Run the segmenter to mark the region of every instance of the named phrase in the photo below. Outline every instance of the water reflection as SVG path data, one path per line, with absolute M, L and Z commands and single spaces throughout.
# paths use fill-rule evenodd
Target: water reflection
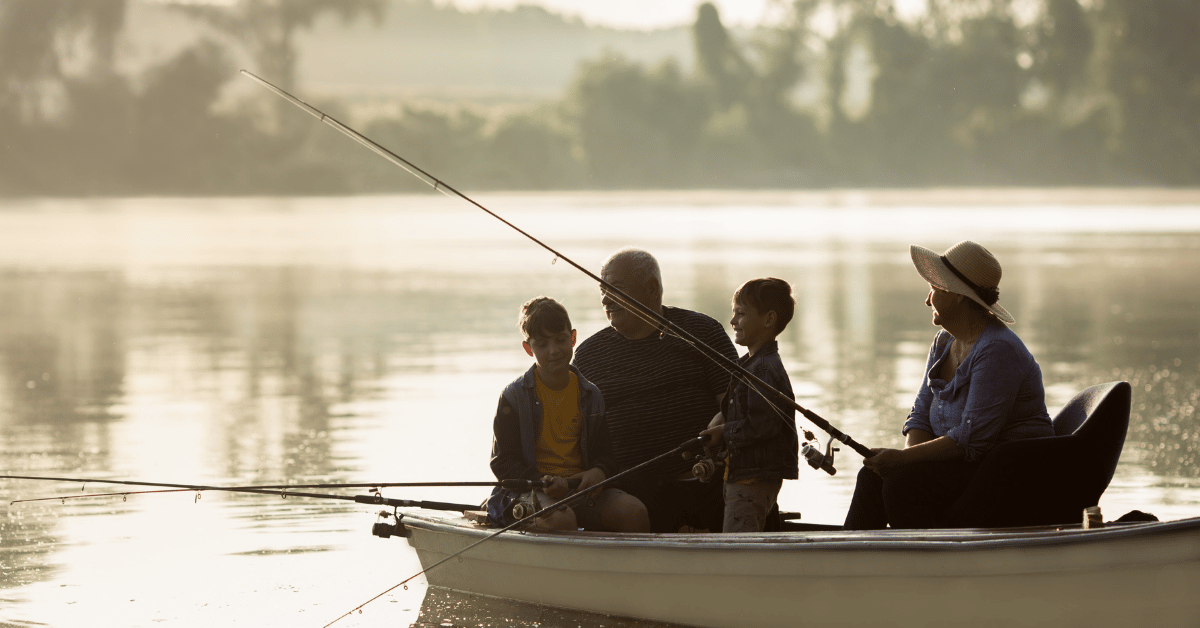
M 484 231 L 471 219 L 459 234 L 441 215 L 404 215 L 406 235 L 379 235 L 399 217 L 373 209 L 351 221 L 302 212 L 249 211 L 246 225 L 287 224 L 276 240 L 230 235 L 234 244 L 223 243 L 223 217 L 198 210 L 151 215 L 159 231 L 180 220 L 211 236 L 186 250 L 168 251 L 150 243 L 130 244 L 134 253 L 88 249 L 78 237 L 56 249 L 47 244 L 45 264 L 6 258 L 0 234 L 0 470 L 22 475 L 96 475 L 205 484 L 486 479 L 491 420 L 500 388 L 528 366 L 513 325 L 518 304 L 540 293 L 561 298 L 584 338 L 604 325 L 595 285 L 503 231 Z M 1052 413 L 1085 386 L 1123 378 L 1135 387 L 1130 430 L 1122 462 L 1103 504 L 1110 519 L 1135 507 L 1171 519 L 1200 511 L 1200 421 L 1200 295 L 1190 288 L 1200 276 L 1200 234 L 1090 235 L 1059 231 L 982 238 L 1005 265 L 1002 300 L 1019 321 L 1015 327 L 1042 365 Z M 800 402 L 869 446 L 896 446 L 934 331 L 923 301 L 926 289 L 907 258 L 908 233 L 849 238 L 829 226 L 842 218 L 807 209 L 802 222 L 775 208 L 780 231 L 758 243 L 737 232 L 722 240 L 723 224 L 739 210 L 707 209 L 692 232 L 657 235 L 642 243 L 663 260 L 667 302 L 727 319 L 731 291 L 748 278 L 771 275 L 794 283 L 798 313 L 779 343 Z M 89 535 L 99 523 L 152 532 L 160 522 L 154 497 L 38 507 L 7 504 L 8 499 L 55 494 L 62 488 L 0 481 L 6 511 L 0 522 L 0 602 L 36 618 L 32 583 L 58 584 L 75 549 L 98 542 Z M 336 561 L 343 534 L 365 535 L 370 523 L 346 523 L 364 510 L 355 505 L 298 502 L 235 495 L 190 506 L 197 538 L 226 530 L 214 552 L 263 562 L 306 553 Z M 630 238 L 620 227 L 645 218 L 686 225 L 690 210 L 576 206 L 568 223 L 555 203 L 530 209 L 517 223 L 550 227 L 544 235 L 590 267 Z M 837 476 L 809 473 L 785 486 L 780 503 L 812 522 L 838 522 L 847 507 L 858 457 L 843 452 Z M 438 491 L 399 497 L 477 503 L 483 494 Z M 451 599 L 419 621 L 456 617 L 468 605 Z M 913 240 L 938 250 L 965 236 L 941 232 Z M 50 213 L 23 219 L 55 226 Z M 89 229 L 104 230 L 104 221 L 85 215 Z M 317 603 L 341 607 L 348 601 L 319 597 Z M 83 249 L 87 264 L 62 251 Z M 881 222 L 883 209 L 861 219 Z
M 677 624 L 644 621 L 533 605 L 487 597 L 471 595 L 429 586 L 416 621 L 411 628 L 530 628 L 553 627 L 592 628 L 669 628 Z
M 111 272 L 54 273 L 0 269 L 0 354 L 4 358 L 0 366 L 0 407 L 4 410 L 5 420 L 23 423 L 67 423 L 112 418 L 111 409 L 120 399 L 126 368 L 124 329 L 122 323 L 126 286 L 118 274 Z

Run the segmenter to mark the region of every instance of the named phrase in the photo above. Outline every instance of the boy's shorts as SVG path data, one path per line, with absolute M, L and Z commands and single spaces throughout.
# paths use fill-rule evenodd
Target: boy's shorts
M 723 533 L 745 532 L 762 532 L 766 523 L 766 518 L 774 506 L 782 485 L 782 479 L 757 479 L 742 483 L 724 483 L 725 506 L 724 510 Z
M 625 491 L 615 488 L 603 488 L 598 493 L 594 492 L 575 502 L 570 507 L 575 513 L 578 527 L 590 530 L 602 530 L 601 513 L 622 495 L 626 495 Z M 536 492 L 537 502 L 541 508 L 546 508 L 570 497 L 573 493 L 558 499 L 551 498 L 540 490 L 522 494 L 518 501 L 533 506 L 533 497 Z

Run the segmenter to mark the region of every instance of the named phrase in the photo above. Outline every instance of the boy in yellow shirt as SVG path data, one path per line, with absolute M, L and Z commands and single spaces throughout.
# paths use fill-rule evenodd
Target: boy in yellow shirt
M 578 491 L 584 491 L 617 472 L 604 415 L 604 404 L 600 391 L 570 365 L 576 338 L 566 308 L 550 297 L 537 297 L 521 306 L 518 325 L 523 337 L 522 347 L 536 362 L 526 373 L 509 384 L 502 393 L 494 422 L 494 438 L 490 465 L 497 479 L 541 480 L 550 484 L 534 495 L 522 495 L 496 487 L 487 504 L 489 518 L 497 525 L 513 523 L 512 506 L 517 500 L 535 500 L 544 508 L 573 494 L 567 480 L 579 479 Z M 640 500 L 616 488 L 607 488 L 574 503 L 571 507 L 539 518 L 534 527 L 546 530 L 574 530 L 578 528 L 624 532 L 650 532 L 647 510 Z

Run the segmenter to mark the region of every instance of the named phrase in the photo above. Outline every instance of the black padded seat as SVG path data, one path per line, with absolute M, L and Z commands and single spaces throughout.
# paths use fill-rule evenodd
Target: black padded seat
M 1015 441 L 997 446 L 984 457 L 977 472 L 964 493 L 947 512 L 949 527 L 1007 527 L 1078 523 L 1082 521 L 1084 508 L 1096 505 L 1113 477 L 1127 433 L 1131 403 L 1130 383 L 1118 381 L 1089 387 L 1072 398 L 1053 419 L 1055 436 Z

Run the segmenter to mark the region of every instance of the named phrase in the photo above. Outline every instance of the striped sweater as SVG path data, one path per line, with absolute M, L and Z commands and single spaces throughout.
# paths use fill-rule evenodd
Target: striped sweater
M 719 410 L 717 398 L 726 391 L 730 378 L 724 369 L 673 334 L 654 334 L 644 339 L 628 340 L 608 326 L 582 342 L 576 351 L 574 363 L 581 373 L 601 390 L 607 410 L 606 415 L 613 448 L 619 467 L 625 470 L 672 449 L 699 434 Z M 663 316 L 697 338 L 736 361 L 737 353 L 722 325 L 707 315 L 664 305 Z M 689 468 L 691 463 L 680 458 L 661 461 L 640 474 L 635 483 L 650 483 L 674 477 Z

